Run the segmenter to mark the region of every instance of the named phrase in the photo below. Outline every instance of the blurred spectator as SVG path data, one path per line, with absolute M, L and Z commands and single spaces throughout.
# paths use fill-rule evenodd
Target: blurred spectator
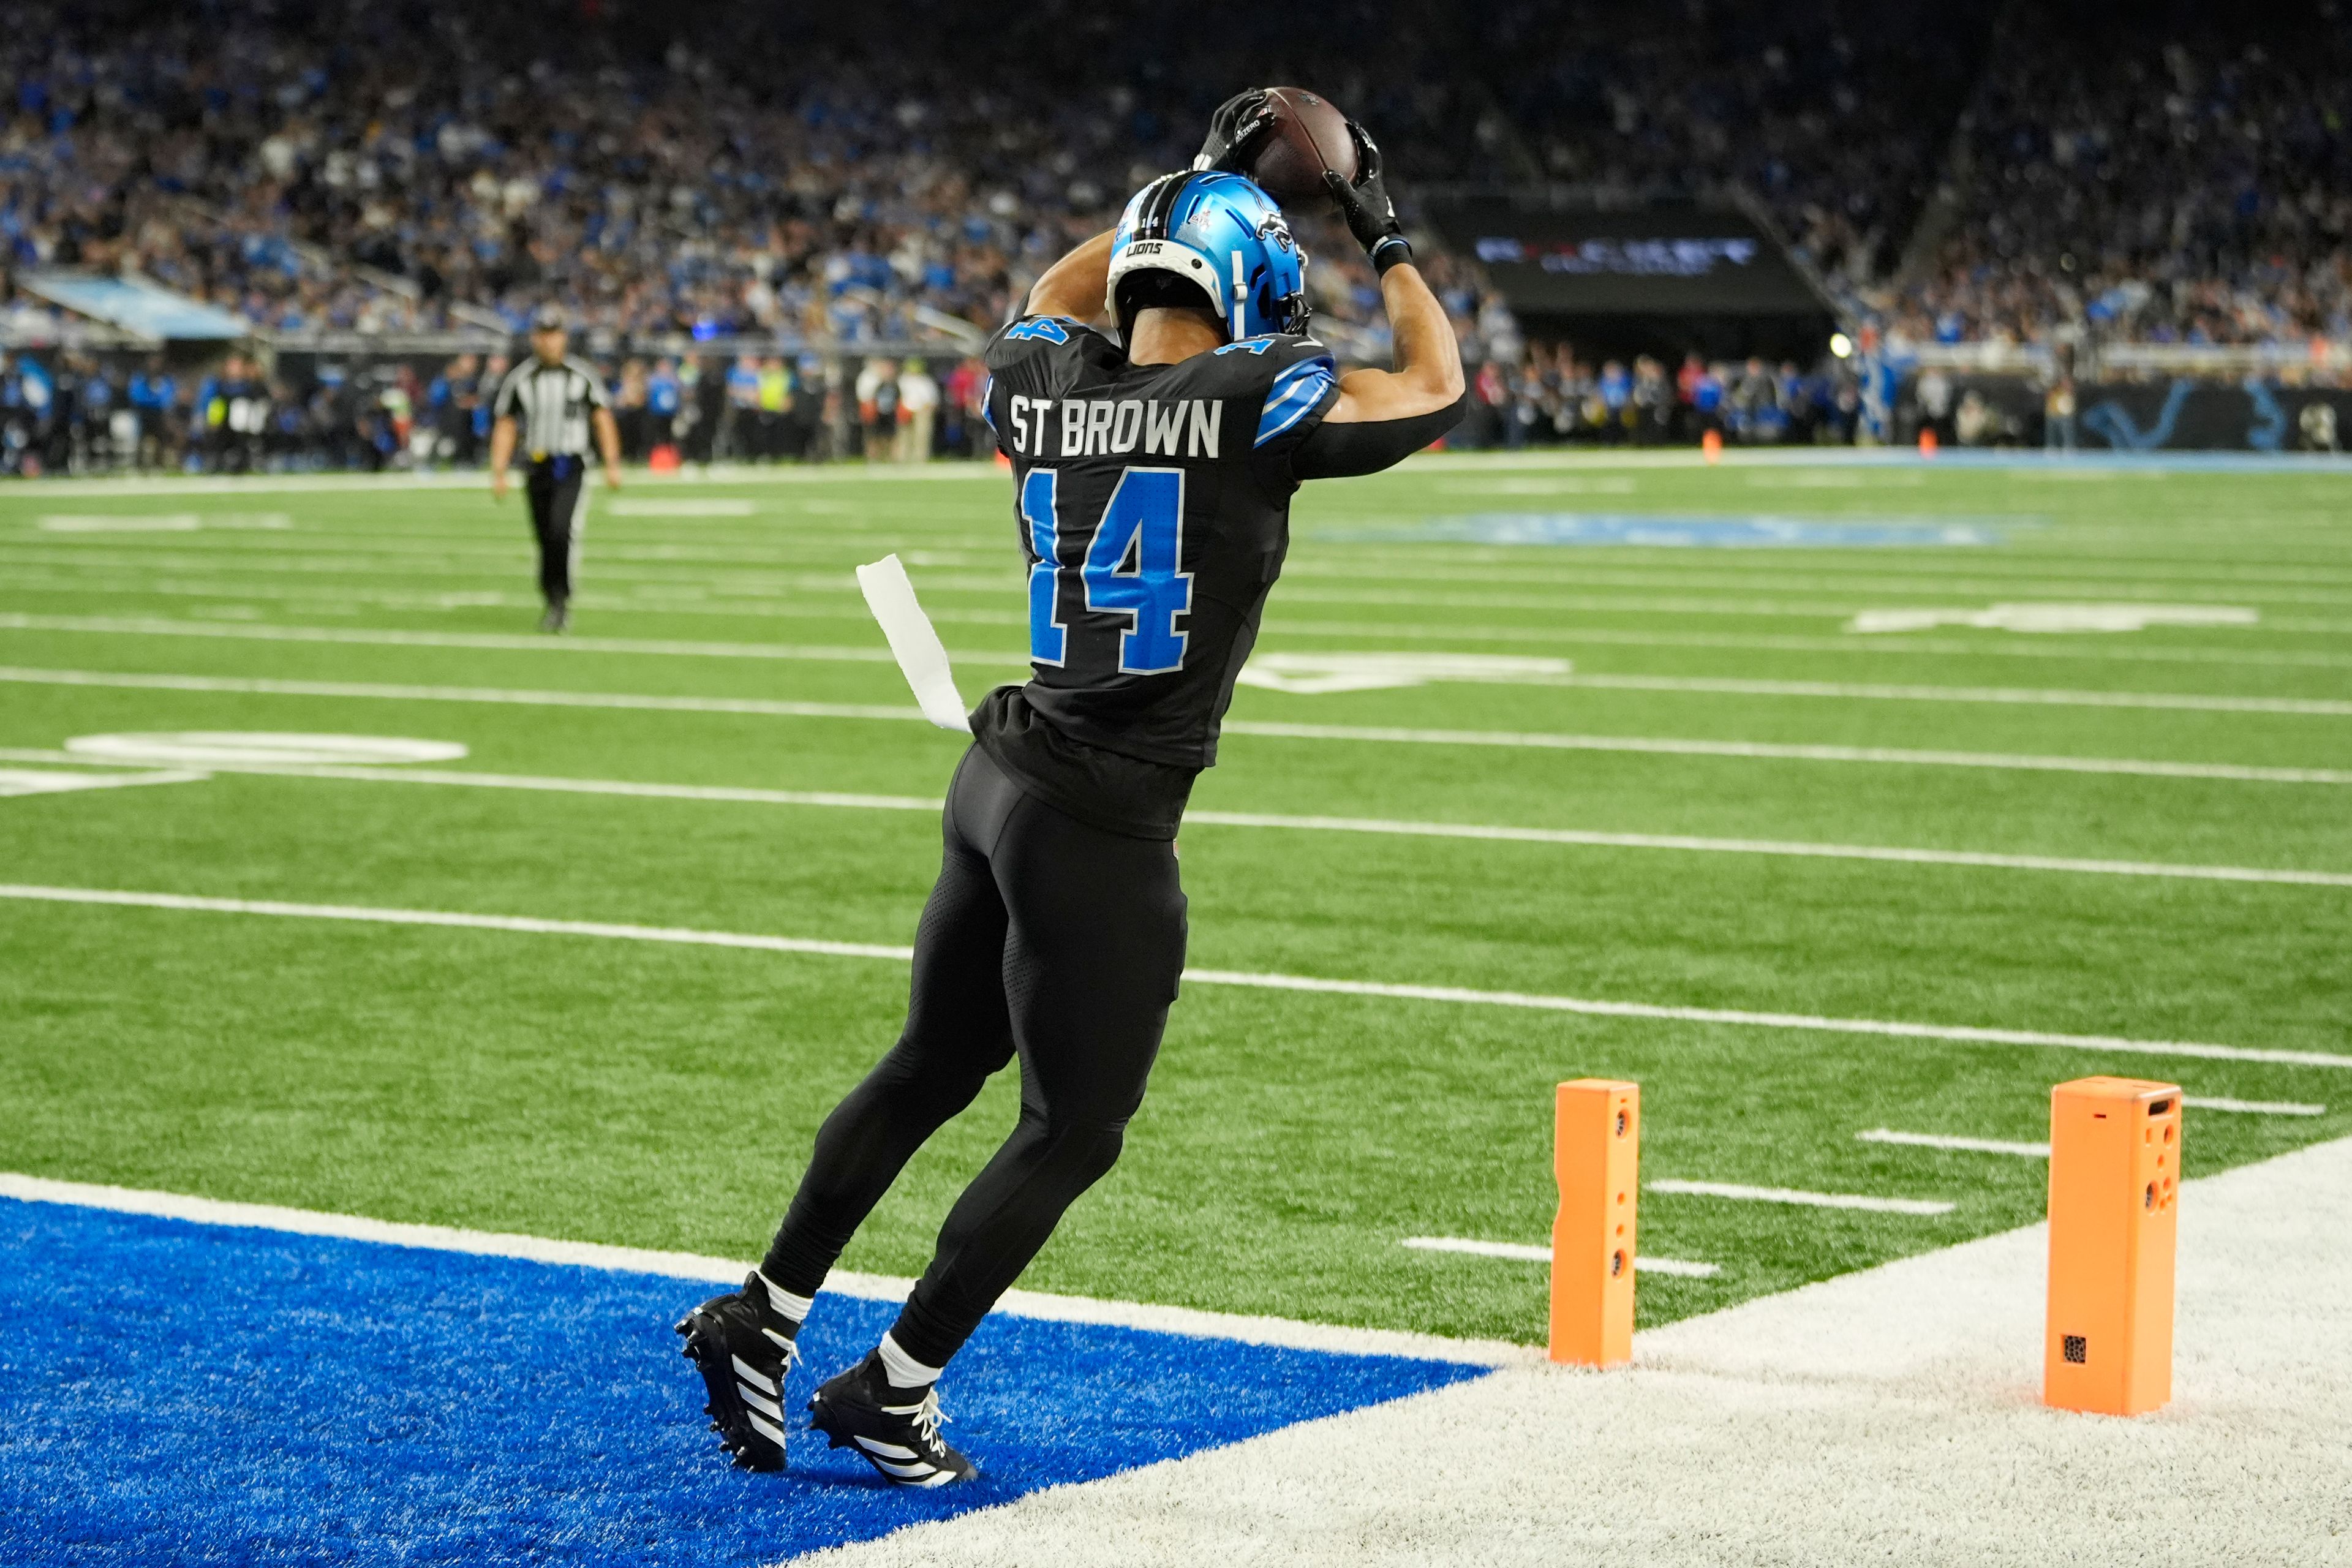
M 888 460 L 893 456 L 897 432 L 898 405 L 898 366 L 892 360 L 872 359 L 866 361 L 856 381 L 856 396 L 862 437 L 862 453 L 867 461 Z
M 908 361 L 898 377 L 898 416 L 899 423 L 896 458 L 900 462 L 929 461 L 932 454 L 934 436 L 941 394 L 938 382 L 929 374 L 925 361 L 916 359 Z
M 683 406 L 684 390 L 675 360 L 666 357 L 657 361 L 646 381 L 647 451 L 669 447 L 675 444 L 678 419 Z
M 2051 384 L 2044 399 L 2044 446 L 2053 451 L 2073 452 L 2076 447 L 2077 398 L 2072 379 L 2062 375 Z

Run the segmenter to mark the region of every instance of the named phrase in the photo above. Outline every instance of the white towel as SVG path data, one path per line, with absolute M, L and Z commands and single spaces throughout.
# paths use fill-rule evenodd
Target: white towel
M 856 573 L 862 592 L 926 718 L 941 729 L 970 735 L 967 710 L 955 684 L 947 653 L 937 632 L 921 607 L 901 562 L 894 552 L 877 563 L 857 566 Z

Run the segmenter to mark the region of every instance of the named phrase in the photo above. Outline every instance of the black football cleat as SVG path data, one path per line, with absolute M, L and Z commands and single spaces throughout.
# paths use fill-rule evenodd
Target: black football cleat
M 540 628 L 544 634 L 562 634 L 568 630 L 569 623 L 568 605 L 559 602 L 550 605 L 542 618 Z
M 940 1438 L 939 1426 L 947 1419 L 940 1410 L 935 1387 L 926 1387 L 919 1399 L 907 1399 L 912 1391 L 892 1387 L 877 1352 L 871 1352 L 860 1363 L 821 1385 L 809 1405 L 812 1429 L 826 1434 L 831 1447 L 851 1447 L 896 1485 L 930 1488 L 971 1479 L 979 1472 L 971 1460 Z
M 682 1354 L 698 1366 L 710 1398 L 704 1408 L 735 1467 L 762 1472 L 782 1471 L 786 1466 L 782 1404 L 786 1376 L 799 1352 L 782 1319 L 767 1310 L 765 1286 L 755 1271 L 740 1290 L 715 1297 L 692 1310 L 675 1326 L 687 1342 Z

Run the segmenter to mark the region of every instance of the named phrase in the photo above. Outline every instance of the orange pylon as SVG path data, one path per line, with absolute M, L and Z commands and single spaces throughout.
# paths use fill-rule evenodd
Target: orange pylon
M 2044 1402 L 2057 1407 L 2116 1415 L 2135 1415 L 2159 1408 L 2170 1398 L 2182 1097 L 2178 1085 L 2095 1076 L 2056 1085 L 2053 1091 Z
M 1560 1197 L 1554 1225 L 1549 1355 L 1556 1362 L 1603 1366 L 1629 1361 L 1633 1323 L 1640 1089 L 1633 1082 L 1587 1079 L 1559 1084 L 1556 1093 L 1555 1172 Z

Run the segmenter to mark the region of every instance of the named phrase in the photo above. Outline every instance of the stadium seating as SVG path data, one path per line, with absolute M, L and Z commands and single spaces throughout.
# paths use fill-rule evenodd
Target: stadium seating
M 2138 16 L 2120 45 L 2105 2 L 1916 16 L 1843 0 L 1797 0 L 1766 10 L 1695 0 L 1667 15 L 1524 0 L 1476 13 L 1424 0 L 1364 0 L 1225 28 L 1161 17 L 1109 32 L 1082 6 L 1050 5 L 1003 16 L 888 2 L 843 15 L 698 10 L 616 21 L 590 7 L 323 5 L 292 16 L 253 0 L 188 9 L 105 0 L 31 5 L 0 45 L 16 96 L 0 133 L 0 241 L 12 265 L 132 271 L 248 319 L 282 348 L 329 339 L 425 351 L 432 332 L 509 333 L 550 299 L 588 329 L 617 386 L 687 342 L 961 344 L 998 321 L 1051 257 L 1105 223 L 1134 184 L 1186 158 L 1216 89 L 1265 77 L 1315 79 L 1384 134 L 1404 192 L 1544 184 L 1616 204 L 1731 193 L 1777 225 L 1860 335 L 1904 344 L 2098 341 L 2276 344 L 2352 338 L 2352 52 L 2315 11 L 2215 19 L 2178 5 Z M 1461 441 L 1692 439 L 1705 426 L 1735 440 L 1847 439 L 1867 418 L 1863 374 L 1726 363 L 1681 374 L 1531 338 L 1471 263 L 1424 243 L 1423 258 L 1481 374 L 1480 410 Z M 32 374 L 63 390 L 38 410 L 9 382 L 5 466 L 217 460 L 193 403 L 117 430 L 131 366 L 54 356 Z M 415 366 L 359 394 L 291 367 L 268 390 L 284 431 L 257 461 L 406 462 L 414 412 L 451 372 Z M 1344 237 L 1306 218 L 1318 328 L 1349 359 L 1387 354 L 1377 289 Z M 0 328 L 16 344 L 54 341 L 59 313 L 12 289 Z M 769 442 L 737 455 L 839 452 L 850 440 Z M 467 430 L 422 455 L 470 456 Z

